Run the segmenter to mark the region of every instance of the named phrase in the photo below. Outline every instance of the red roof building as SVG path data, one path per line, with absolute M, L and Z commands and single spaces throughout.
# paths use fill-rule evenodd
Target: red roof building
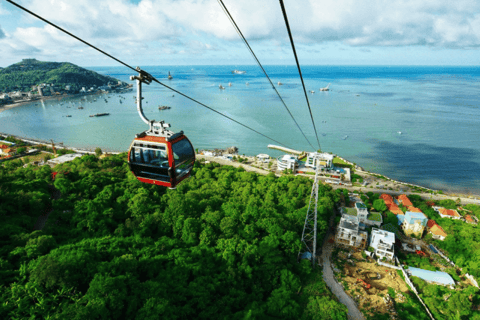
M 382 194 L 379 198 L 384 200 L 385 204 L 387 204 L 387 206 L 390 204 L 395 204 L 393 200 L 392 196 L 391 196 L 387 194 Z
M 442 208 L 440 207 L 434 207 L 434 208 L 439 214 L 442 218 L 449 218 L 456 219 L 460 219 L 461 216 L 460 215 L 456 210 Z
M 445 231 L 433 220 L 428 220 L 427 225 L 427 229 L 428 227 L 429 231 L 434 239 L 442 240 L 443 241 L 447 235 Z
M 402 202 L 402 205 L 406 207 L 413 206 L 412 202 L 409 199 L 405 194 L 403 194 L 399 196 L 398 195 L 397 199 L 401 204 Z
M 387 204 L 388 210 L 392 212 L 392 213 L 396 215 L 401 214 L 399 215 L 404 215 L 404 212 L 394 203 L 390 204 Z
M 409 206 L 408 209 L 408 211 L 415 212 L 422 212 L 421 210 L 415 207 L 411 206 Z

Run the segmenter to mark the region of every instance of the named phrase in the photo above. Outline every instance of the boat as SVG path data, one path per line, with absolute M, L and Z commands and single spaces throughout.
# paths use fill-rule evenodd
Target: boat
M 403 133 L 400 131 L 396 132 L 400 135 Z
M 170 74 L 170 70 L 168 73 L 168 79 L 170 80 L 174 77 Z
M 330 82 L 326 87 L 320 88 L 319 91 L 329 91 Z
M 232 83 L 230 81 L 228 85 L 231 87 L 232 85 Z
M 246 83 L 247 87 L 249 84 L 247 81 Z
M 233 70 L 232 73 L 235 74 L 246 74 L 246 71 L 237 70 Z
M 67 115 L 64 117 L 72 117 L 72 115 Z
M 316 92 L 312 90 L 310 90 L 310 94 L 311 92 L 312 94 Z
M 279 85 L 283 85 L 284 84 L 279 81 L 277 84 Z
M 348 137 L 348 135 L 345 135 L 342 139 L 342 140 L 346 140 Z
M 98 113 L 94 115 L 90 115 L 90 117 L 98 117 L 110 115 L 109 113 Z
M 167 106 L 159 106 L 158 109 L 161 110 L 167 110 L 172 108 L 168 106 Z
M 80 110 L 85 108 L 81 106 L 77 108 L 80 109 Z
M 225 87 L 223 87 L 220 83 L 219 88 L 220 89 L 225 89 Z

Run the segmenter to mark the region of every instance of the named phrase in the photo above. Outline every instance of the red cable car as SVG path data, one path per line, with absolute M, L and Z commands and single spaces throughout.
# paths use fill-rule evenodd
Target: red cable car
M 136 76 L 131 77 L 132 80 L 137 80 L 137 109 L 143 121 L 150 125 L 150 129 L 137 135 L 130 146 L 128 154 L 128 162 L 130 170 L 137 178 L 141 182 L 174 188 L 183 180 L 190 176 L 195 160 L 195 153 L 192 145 L 182 131 L 175 133 L 167 129 L 171 126 L 163 121 L 158 122 L 149 120 L 145 117 L 141 104 L 142 99 L 141 94 L 141 86 L 142 82 L 149 84 L 152 78 L 149 74 L 137 68 L 140 73 L 138 77 Z

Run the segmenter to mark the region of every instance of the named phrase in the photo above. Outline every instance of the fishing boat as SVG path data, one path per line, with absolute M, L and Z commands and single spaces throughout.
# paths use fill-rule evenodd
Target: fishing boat
M 168 79 L 170 80 L 174 77 L 170 74 L 170 70 L 168 73 Z
M 159 106 L 158 109 L 161 110 L 167 110 L 172 108 L 168 106 L 167 106 Z
M 224 87 L 220 84 L 219 87 L 219 89 L 223 89 L 222 90 L 226 88 Z
M 246 71 L 237 70 L 233 70 L 232 73 L 235 74 L 246 74 Z

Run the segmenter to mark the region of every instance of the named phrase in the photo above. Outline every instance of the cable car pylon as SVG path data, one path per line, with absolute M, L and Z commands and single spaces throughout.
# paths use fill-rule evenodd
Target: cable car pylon
M 298 260 L 303 258 L 310 259 L 312 263 L 313 269 L 315 266 L 316 257 L 317 237 L 317 217 L 318 195 L 318 181 L 319 167 L 315 173 L 315 177 L 311 193 L 308 209 L 302 234 L 302 246 L 299 251 Z M 307 251 L 302 252 L 302 249 Z

